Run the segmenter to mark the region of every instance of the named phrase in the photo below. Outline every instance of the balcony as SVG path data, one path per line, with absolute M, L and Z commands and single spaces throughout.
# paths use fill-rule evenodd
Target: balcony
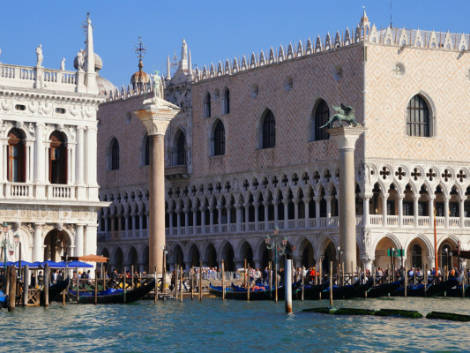
M 165 167 L 165 177 L 170 180 L 185 179 L 189 178 L 188 170 L 186 164 L 184 165 L 180 165 Z
M 43 185 L 30 183 L 8 182 L 0 183 L 0 199 L 9 200 L 28 200 L 32 201 L 39 200 L 37 201 L 49 200 L 47 201 L 56 200 L 83 201 L 87 201 L 87 193 L 83 192 L 81 196 L 78 193 L 78 188 L 76 185 L 56 184 L 47 184 Z

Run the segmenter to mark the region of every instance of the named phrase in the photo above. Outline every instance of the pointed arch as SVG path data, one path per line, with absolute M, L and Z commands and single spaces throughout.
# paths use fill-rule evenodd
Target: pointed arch
M 312 140 L 316 141 L 321 140 L 325 140 L 329 139 L 329 135 L 325 128 L 320 127 L 325 124 L 328 120 L 330 114 L 328 105 L 325 100 L 319 98 L 315 104 L 314 108 L 312 112 L 313 125 L 312 134 Z
M 211 142 L 211 147 L 212 155 L 216 156 L 217 155 L 224 155 L 225 153 L 225 130 L 223 122 L 221 120 L 217 119 L 214 123 L 212 131 Z
M 422 94 L 417 94 L 409 100 L 407 107 L 407 135 L 410 136 L 429 137 L 433 136 L 432 112 L 427 101 Z
M 275 147 L 276 141 L 276 132 L 275 119 L 274 115 L 270 109 L 266 109 L 262 115 L 260 123 L 259 144 L 260 148 L 262 149 Z
M 120 166 L 120 153 L 119 144 L 117 138 L 113 137 L 110 142 L 109 148 L 108 159 L 108 168 L 111 170 L 118 170 Z
M 174 149 L 173 150 L 173 165 L 177 166 L 178 165 L 186 165 L 186 152 L 187 148 L 186 141 L 186 137 L 184 133 L 181 129 L 178 129 L 175 135 L 173 145 Z
M 205 118 L 211 117 L 211 96 L 209 92 L 207 92 L 204 98 L 203 103 L 203 113 Z
M 223 109 L 222 113 L 225 114 L 229 114 L 230 112 L 230 92 L 228 88 L 226 87 L 225 87 L 223 95 Z

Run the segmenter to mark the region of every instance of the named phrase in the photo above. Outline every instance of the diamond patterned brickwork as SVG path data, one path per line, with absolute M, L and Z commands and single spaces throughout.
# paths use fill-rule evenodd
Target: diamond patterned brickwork
M 366 158 L 400 159 L 454 161 L 468 161 L 470 146 L 469 132 L 470 122 L 470 56 L 468 52 L 462 53 L 455 51 L 390 46 L 368 45 L 367 50 L 366 77 L 366 125 L 367 129 L 366 146 Z M 410 137 L 406 135 L 406 111 L 409 98 L 420 92 L 429 102 L 435 121 L 434 136 L 430 138 L 418 137 Z M 398 63 L 404 64 L 405 71 L 402 76 L 394 71 Z
M 334 106 L 343 103 L 351 105 L 356 109 L 358 118 L 362 120 L 363 65 L 362 58 L 362 45 L 351 46 L 278 64 L 270 65 L 231 76 L 223 76 L 193 85 L 193 177 L 200 177 L 249 171 L 261 171 L 267 168 L 274 168 L 313 163 L 319 160 L 336 159 L 337 150 L 332 141 L 323 141 L 311 142 L 312 112 L 317 99 L 322 98 L 329 104 L 331 114 Z M 259 138 L 258 134 L 260 119 L 266 108 L 270 108 L 276 118 L 276 147 L 272 149 L 259 149 Z M 210 157 L 210 135 L 212 126 L 217 118 L 223 121 L 226 133 L 226 152 L 224 156 Z M 221 115 L 222 94 L 224 87 L 230 88 L 231 104 L 231 113 L 226 115 Z M 203 97 L 209 91 L 212 97 L 212 118 L 203 118 Z M 259 93 L 256 98 L 252 98 L 252 88 L 255 84 L 259 86 Z M 286 86 L 287 78 L 293 78 L 293 88 L 287 91 Z M 336 74 L 338 66 L 342 68 L 342 77 L 338 78 Z M 220 93 L 219 98 L 214 97 L 217 89 Z

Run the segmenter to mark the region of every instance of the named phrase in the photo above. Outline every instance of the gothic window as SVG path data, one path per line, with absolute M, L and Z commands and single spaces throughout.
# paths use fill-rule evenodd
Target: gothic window
M 26 177 L 25 173 L 26 167 L 25 139 L 26 137 L 24 132 L 18 129 L 14 128 L 9 132 L 8 137 L 7 162 L 7 175 L 8 181 L 13 182 L 26 182 Z
M 214 127 L 213 134 L 212 143 L 213 151 L 213 155 L 224 155 L 225 153 L 225 131 L 223 123 L 219 120 L 217 120 Z
M 66 137 L 64 133 L 58 131 L 54 131 L 50 136 L 49 157 L 49 182 L 53 184 L 67 184 L 67 146 Z
M 329 138 L 329 135 L 325 128 L 319 128 L 323 125 L 328 121 L 329 117 L 329 109 L 327 104 L 324 100 L 320 99 L 317 103 L 314 111 L 313 118 L 313 136 L 312 140 L 325 140 Z
M 175 142 L 175 147 L 174 164 L 177 165 L 185 165 L 186 163 L 186 141 L 184 133 L 182 131 L 178 131 L 176 135 Z
M 407 134 L 411 136 L 430 137 L 432 132 L 431 129 L 431 123 L 430 114 L 428 106 L 423 97 L 419 95 L 415 95 L 408 103 L 407 112 Z
M 203 106 L 204 117 L 211 117 L 211 96 L 209 92 L 208 91 L 204 99 Z
M 119 144 L 116 138 L 111 139 L 110 152 L 110 169 L 113 170 L 118 170 L 119 168 Z
M 223 107 L 223 114 L 229 114 L 230 112 L 230 92 L 228 88 L 225 88 L 224 92 Z
M 261 148 L 271 148 L 275 147 L 275 119 L 273 113 L 269 110 L 267 110 L 264 114 L 263 118 L 262 119 L 262 129 L 261 134 L 262 132 L 261 141 Z

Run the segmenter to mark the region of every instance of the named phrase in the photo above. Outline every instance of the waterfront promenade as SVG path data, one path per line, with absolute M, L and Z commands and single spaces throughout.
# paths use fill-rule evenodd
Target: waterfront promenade
M 294 302 L 294 315 L 285 315 L 283 303 L 227 301 L 208 299 L 202 302 L 186 300 L 182 303 L 175 301 L 160 302 L 155 306 L 152 301 L 143 301 L 128 305 L 69 305 L 65 307 L 55 303 L 48 308 L 18 308 L 14 312 L 0 311 L 0 330 L 3 334 L 1 339 L 0 352 L 239 352 L 368 352 L 372 351 L 391 352 L 463 352 L 470 346 L 467 323 L 462 323 L 421 319 L 405 319 L 372 317 L 336 316 L 301 312 L 301 309 L 327 305 L 326 301 Z M 433 310 L 449 311 L 470 314 L 470 303 L 467 299 L 455 298 L 385 298 L 379 299 L 335 301 L 336 306 L 372 308 L 400 308 L 415 309 L 425 314 Z

